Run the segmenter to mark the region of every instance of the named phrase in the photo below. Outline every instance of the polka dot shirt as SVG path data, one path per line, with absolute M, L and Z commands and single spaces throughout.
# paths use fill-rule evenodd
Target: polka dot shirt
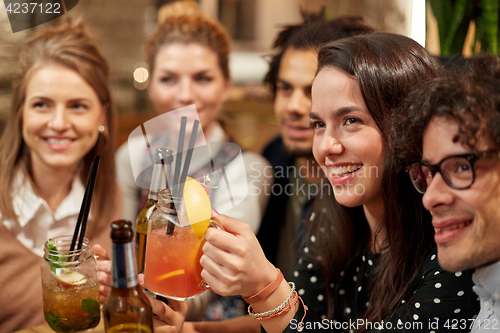
M 394 329 L 382 331 L 405 332 L 470 332 L 469 327 L 465 328 L 460 324 L 461 320 L 467 322 L 479 313 L 479 304 L 476 296 L 472 290 L 472 271 L 452 273 L 444 271 L 439 265 L 436 254 L 438 249 L 434 248 L 423 263 L 420 282 L 412 296 L 401 302 L 401 306 L 385 322 L 389 321 Z M 318 258 L 312 259 L 308 256 L 310 244 L 315 242 L 315 235 L 305 242 L 301 252 L 302 256 L 298 258 L 293 275 L 297 290 L 308 309 L 306 320 L 319 322 L 326 318 L 331 322 L 342 322 L 355 321 L 363 316 L 365 312 L 370 306 L 369 298 L 371 290 L 368 290 L 371 274 L 376 267 L 380 255 L 364 251 L 353 260 L 346 270 L 340 273 L 341 281 L 338 285 L 324 282 L 321 274 L 317 268 Z M 327 318 L 327 302 L 325 292 L 326 287 L 332 289 L 334 293 L 337 310 L 333 318 Z M 369 332 L 380 332 L 375 328 Z M 300 321 L 299 313 L 295 318 Z M 344 330 L 330 329 L 335 332 Z M 289 328 L 285 331 L 296 331 Z

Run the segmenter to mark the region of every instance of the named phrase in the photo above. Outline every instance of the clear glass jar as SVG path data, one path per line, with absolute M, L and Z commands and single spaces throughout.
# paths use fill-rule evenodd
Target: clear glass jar
M 173 299 L 180 300 L 191 298 L 203 292 L 207 287 L 201 277 L 202 266 L 200 265 L 199 260 L 203 254 L 202 247 L 205 241 L 204 237 L 197 236 L 187 218 L 184 206 L 180 198 L 172 198 L 170 190 L 159 190 L 157 208 L 150 217 L 148 224 L 148 229 L 144 278 L 147 289 L 155 294 Z
M 85 332 L 97 326 L 100 320 L 99 287 L 96 272 L 96 261 L 91 249 L 90 241 L 85 238 L 80 250 L 69 251 L 73 236 L 60 236 L 46 241 L 44 249 L 44 259 L 41 266 L 43 303 L 45 320 L 54 331 L 63 333 L 74 332 Z

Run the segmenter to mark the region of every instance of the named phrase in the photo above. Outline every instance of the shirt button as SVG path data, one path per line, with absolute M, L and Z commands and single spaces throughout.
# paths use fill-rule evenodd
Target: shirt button
M 490 302 L 486 301 L 484 303 L 483 301 L 483 306 L 486 310 L 490 310 Z
M 500 293 L 498 292 L 494 292 L 493 295 L 494 298 L 498 300 L 499 298 L 500 300 Z

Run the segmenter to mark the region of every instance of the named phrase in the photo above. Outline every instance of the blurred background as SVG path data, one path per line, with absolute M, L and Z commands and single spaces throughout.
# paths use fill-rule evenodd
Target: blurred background
M 489 9 L 479 0 L 339 0 L 197 0 L 201 10 L 219 19 L 231 34 L 233 45 L 230 64 L 234 84 L 229 101 L 224 105 L 223 118 L 232 134 L 242 148 L 260 153 L 267 142 L 277 134 L 272 107 L 272 100 L 262 81 L 267 69 L 266 55 L 271 54 L 272 42 L 284 25 L 301 23 L 300 9 L 317 12 L 325 6 L 327 18 L 333 18 L 344 15 L 362 15 L 365 22 L 380 31 L 399 33 L 413 38 L 426 47 L 431 53 L 448 57 L 468 57 L 486 47 L 497 48 L 493 41 L 498 41 L 498 1 L 496 1 L 496 21 L 489 18 L 495 15 L 484 15 Z M 143 45 L 146 38 L 156 27 L 158 8 L 174 0 L 80 0 L 76 6 L 65 15 L 84 16 L 101 50 L 110 63 L 112 74 L 112 87 L 115 101 L 118 109 L 116 147 L 126 140 L 131 131 L 145 121 L 154 117 L 147 95 L 146 65 L 143 61 Z M 10 107 L 11 80 L 17 68 L 19 51 L 26 39 L 33 34 L 36 28 L 12 33 L 4 2 L 0 0 L 0 132 Z M 488 27 L 475 29 L 477 21 Z M 491 37 L 496 32 L 496 39 Z

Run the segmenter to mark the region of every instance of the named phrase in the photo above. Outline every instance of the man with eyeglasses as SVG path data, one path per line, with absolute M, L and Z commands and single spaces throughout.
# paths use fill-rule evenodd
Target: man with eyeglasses
M 485 56 L 473 60 L 467 73 L 436 79 L 414 91 L 408 100 L 408 107 L 412 109 L 412 117 L 396 122 L 397 145 L 404 147 L 403 159 L 410 162 L 407 170 L 416 190 L 423 194 L 423 205 L 431 212 L 438 252 L 439 263 L 446 270 L 456 272 L 471 268 L 477 268 L 473 278 L 475 284 L 474 289 L 481 301 L 481 310 L 475 321 L 467 324 L 472 328 L 472 332 L 500 332 L 500 59 L 492 56 Z

